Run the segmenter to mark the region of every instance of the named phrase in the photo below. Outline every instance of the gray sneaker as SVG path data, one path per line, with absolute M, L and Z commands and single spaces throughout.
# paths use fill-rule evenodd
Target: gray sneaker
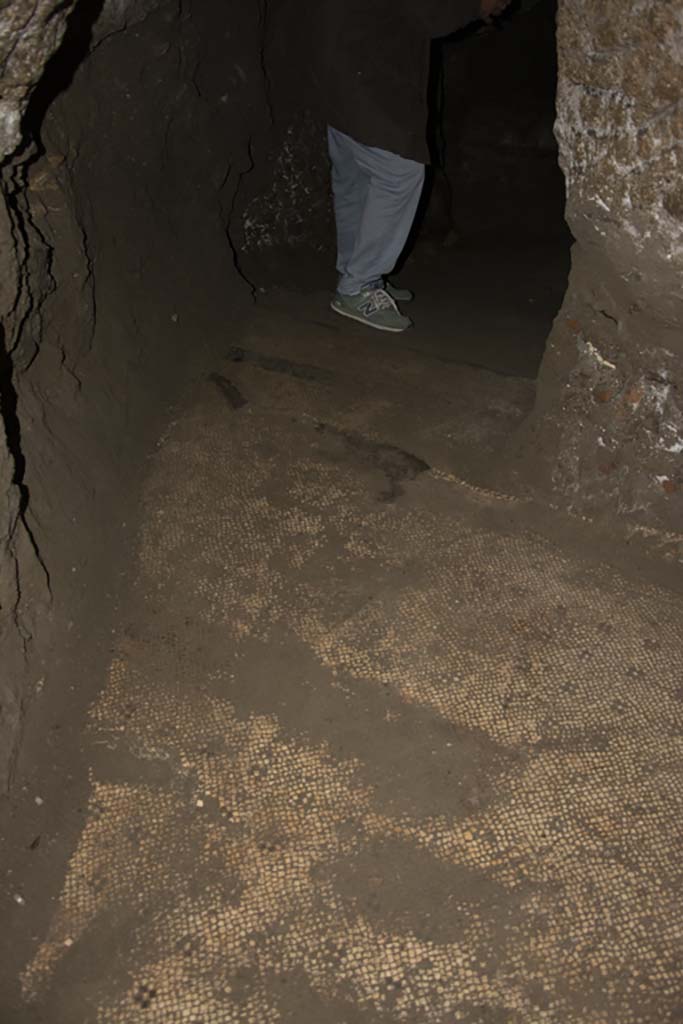
M 386 281 L 384 287 L 388 293 L 395 302 L 406 303 L 413 301 L 414 297 L 413 292 L 408 289 L 400 288 L 393 285 L 388 281 Z
M 394 286 L 388 279 L 378 279 L 378 281 L 372 284 L 370 288 L 379 288 L 385 290 L 396 303 L 408 303 L 414 300 L 414 294 L 412 291 Z
M 397 333 L 404 331 L 412 326 L 412 321 L 401 314 L 394 300 L 386 290 L 381 288 L 374 288 L 360 293 L 354 296 L 348 296 L 337 293 L 331 304 L 332 310 L 341 315 L 357 321 L 375 329 Z

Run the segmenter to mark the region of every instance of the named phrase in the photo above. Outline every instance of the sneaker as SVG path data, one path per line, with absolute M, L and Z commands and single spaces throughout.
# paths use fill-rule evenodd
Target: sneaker
M 357 321 L 375 329 L 397 333 L 404 331 L 412 326 L 412 321 L 401 314 L 394 300 L 384 288 L 374 288 L 360 293 L 354 296 L 348 296 L 337 293 L 331 304 L 332 310 L 341 315 Z
M 384 287 L 387 292 L 395 302 L 406 303 L 413 301 L 414 297 L 414 293 L 408 289 L 400 288 L 394 286 L 389 281 L 385 281 Z
M 385 290 L 396 303 L 408 303 L 414 300 L 414 293 L 409 290 L 396 287 L 386 279 L 380 279 L 368 287 L 373 288 L 379 288 Z

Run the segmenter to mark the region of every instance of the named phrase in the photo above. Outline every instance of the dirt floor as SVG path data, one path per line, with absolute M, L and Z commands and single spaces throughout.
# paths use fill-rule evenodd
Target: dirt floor
M 534 374 L 562 283 L 540 259 L 525 289 L 490 258 L 452 257 L 458 284 L 425 255 L 403 273 L 418 289 L 416 330 L 400 338 L 372 333 L 334 317 L 320 288 L 264 291 L 248 329 L 192 388 L 151 455 L 140 511 L 122 526 L 131 560 L 112 583 L 108 624 L 89 637 L 74 623 L 73 681 L 62 695 L 51 694 L 41 755 L 23 779 L 4 829 L 5 884 L 3 1024 L 126 1024 L 145 1021 L 161 1024 L 372 1024 L 661 1024 L 683 1020 L 683 739 L 683 593 L 680 566 L 651 561 L 626 544 L 605 545 L 588 527 L 499 492 L 481 469 L 531 406 Z

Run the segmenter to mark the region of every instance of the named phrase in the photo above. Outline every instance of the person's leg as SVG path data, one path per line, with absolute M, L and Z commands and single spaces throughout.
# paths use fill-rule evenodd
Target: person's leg
M 355 248 L 370 180 L 369 174 L 361 169 L 356 160 L 353 141 L 347 136 L 333 128 L 328 127 L 328 146 L 332 169 L 332 185 L 337 235 L 337 269 L 341 277 L 344 275 Z
M 340 295 L 352 296 L 374 286 L 393 270 L 405 246 L 415 218 L 424 182 L 425 172 L 424 165 L 385 151 L 349 140 L 349 147 L 359 168 L 369 179 L 365 200 L 352 254 L 345 259 L 338 290 Z

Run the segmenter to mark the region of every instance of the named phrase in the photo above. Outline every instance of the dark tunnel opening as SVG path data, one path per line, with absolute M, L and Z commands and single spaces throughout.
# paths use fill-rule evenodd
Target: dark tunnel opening
M 536 378 L 547 338 L 566 291 L 572 238 L 565 220 L 565 184 L 553 131 L 557 83 L 556 0 L 515 0 L 503 15 L 488 24 L 479 22 L 446 39 L 434 42 L 431 69 L 428 138 L 432 160 L 414 228 L 397 268 L 398 282 L 415 291 L 414 329 L 392 343 L 416 348 L 435 358 L 485 367 L 492 371 L 528 379 Z M 247 181 L 238 207 L 243 222 L 236 225 L 240 262 L 262 297 L 284 288 L 316 295 L 310 307 L 319 308 L 321 294 L 334 289 L 334 227 L 329 200 L 329 166 L 324 147 L 324 127 L 311 112 L 305 72 L 297 64 L 292 35 L 292 6 L 285 0 L 270 6 L 266 27 L 265 65 L 271 87 L 273 116 L 278 142 L 269 156 L 269 178 L 260 171 Z
M 489 25 L 480 23 L 434 45 L 429 131 L 433 160 L 408 262 L 421 281 L 438 283 L 428 314 L 434 323 L 430 333 L 438 334 L 438 307 L 450 305 L 454 324 L 450 350 L 444 347 L 443 354 L 508 374 L 532 378 L 537 374 L 549 332 L 566 292 L 572 237 L 565 219 L 566 192 L 554 130 L 557 85 L 556 0 L 518 0 Z M 458 337 L 471 339 L 471 350 L 459 347 Z

